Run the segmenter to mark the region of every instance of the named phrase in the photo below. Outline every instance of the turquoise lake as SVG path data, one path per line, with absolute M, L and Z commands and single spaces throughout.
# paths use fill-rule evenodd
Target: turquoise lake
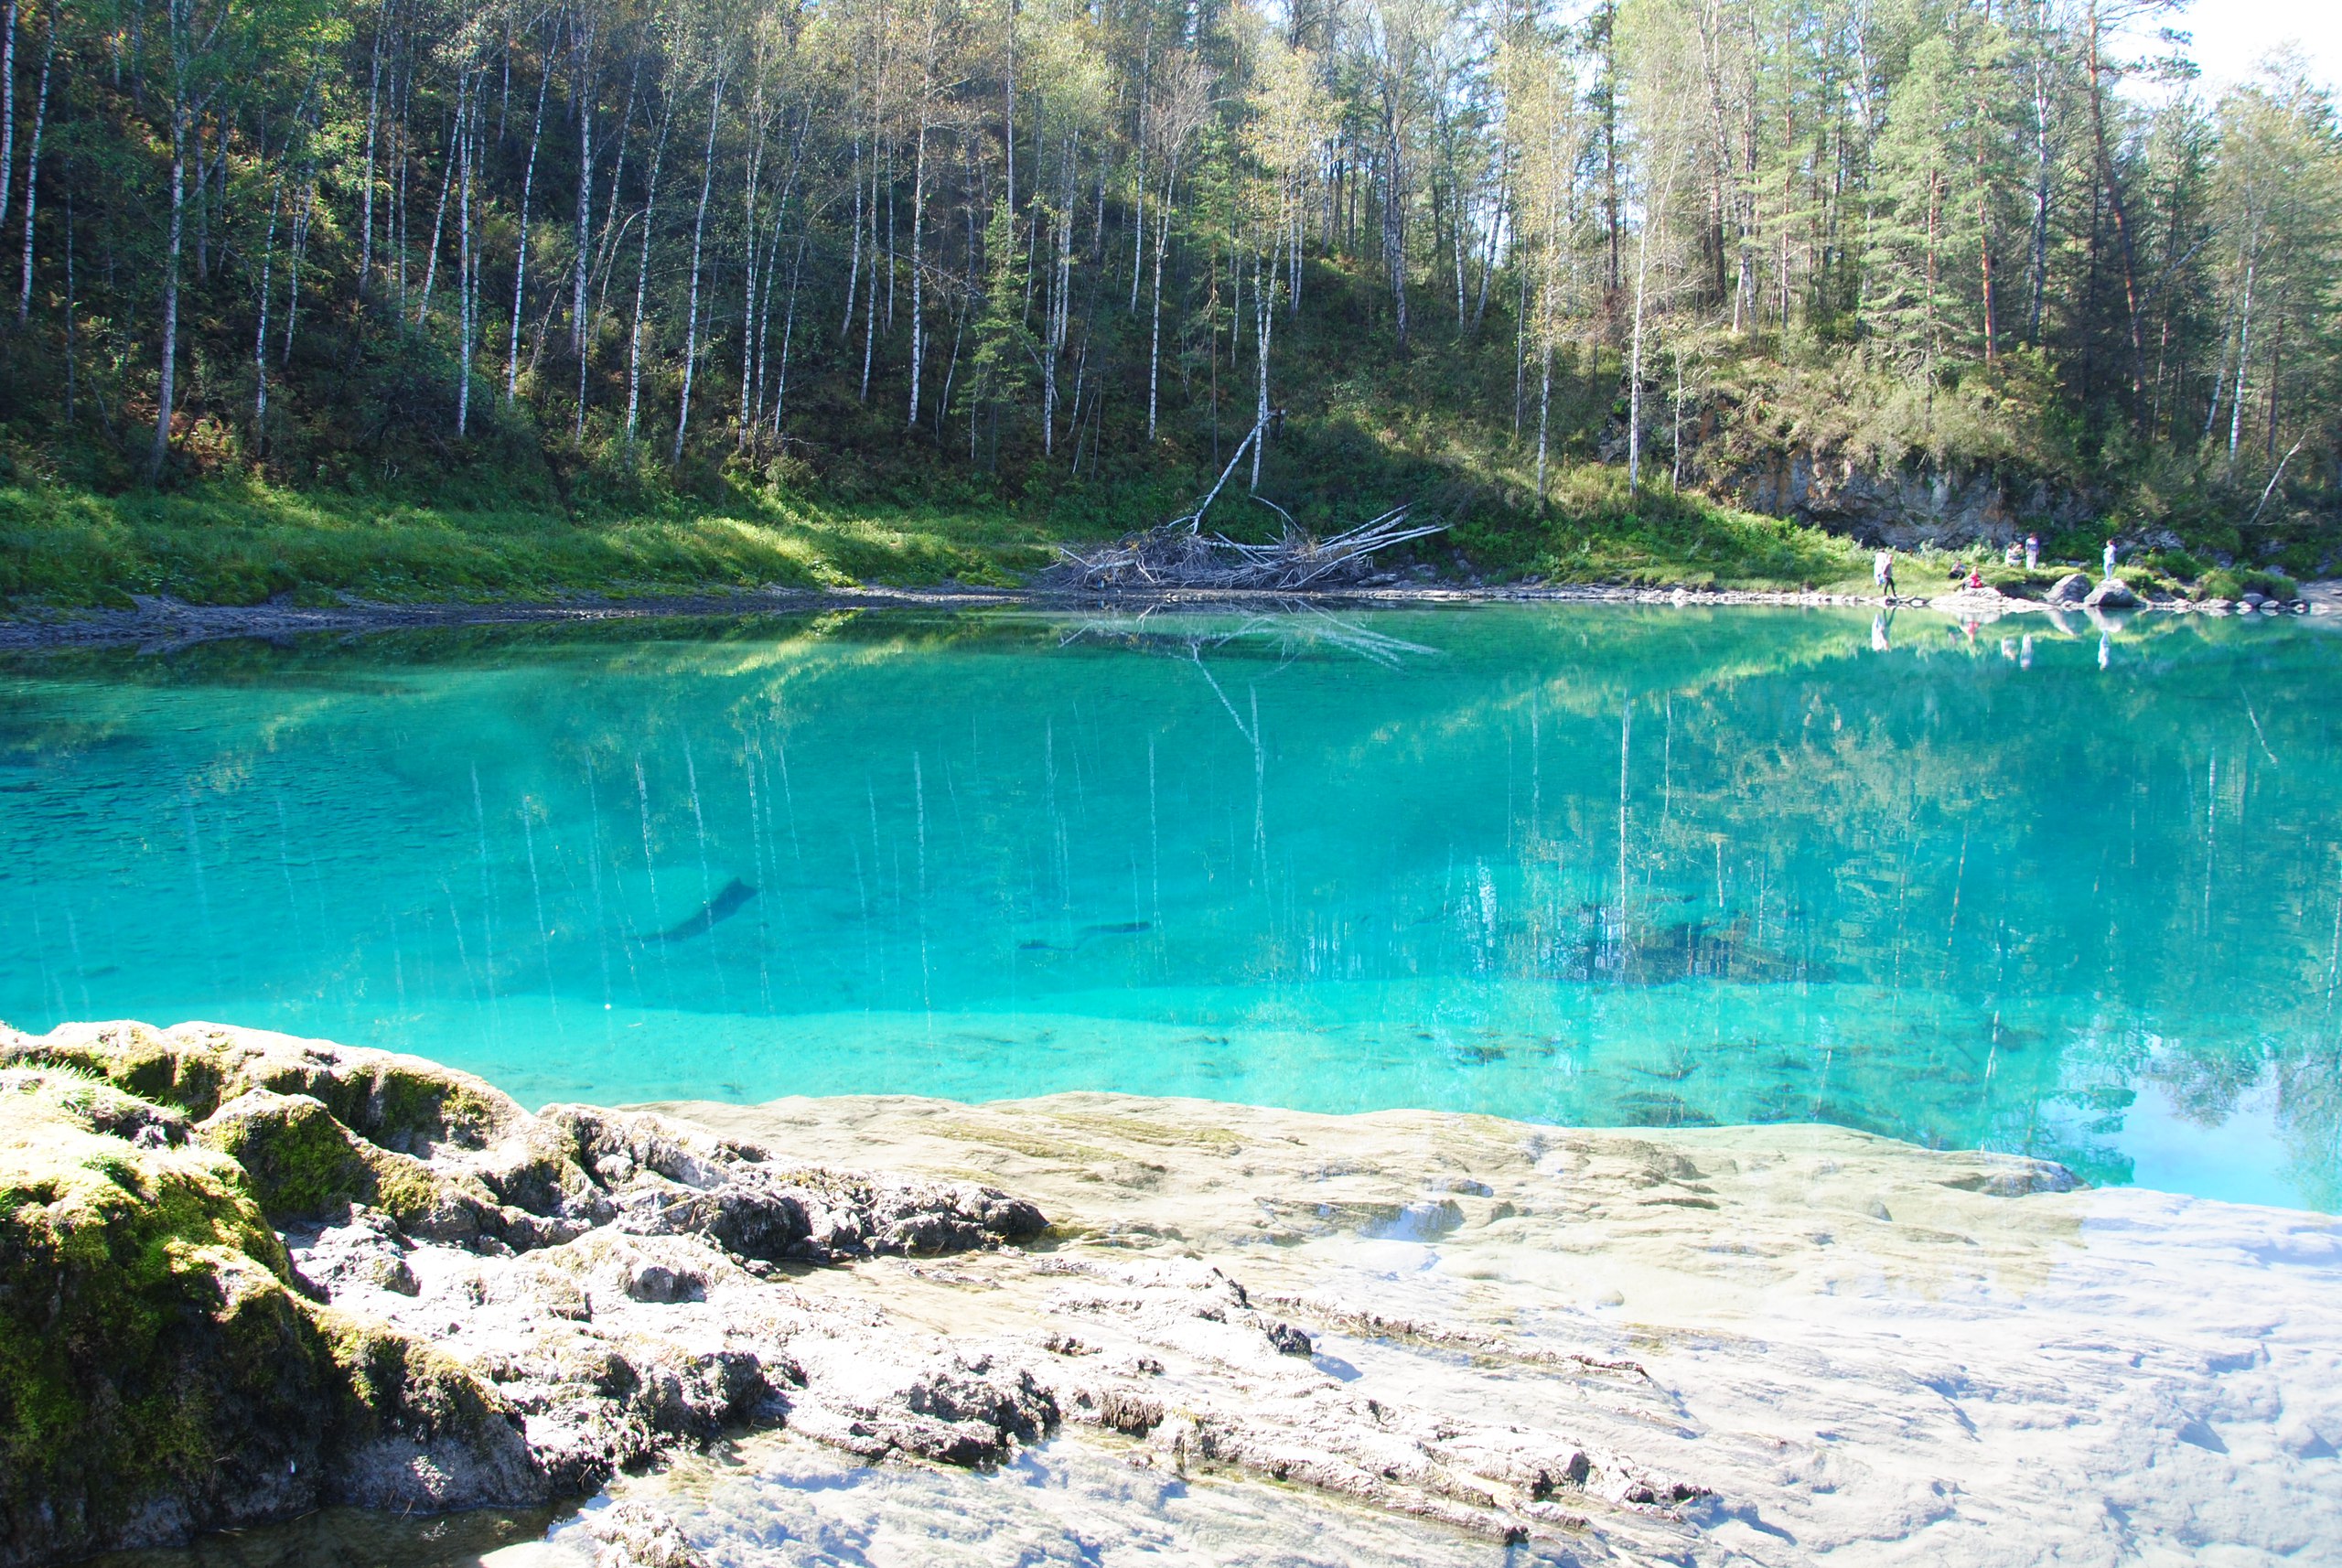
M 2325 619 L 2143 618 L 2120 628 L 2032 615 L 1970 631 L 1932 614 L 1581 605 L 1252 615 L 886 611 L 49 655 L 0 665 L 0 1019 L 31 1031 L 73 1017 L 211 1018 L 420 1053 L 486 1075 L 529 1103 L 884 1091 L 984 1100 L 1090 1088 L 1344 1111 L 1431 1106 L 1577 1125 L 1828 1121 L 1928 1144 L 2037 1153 L 2102 1181 L 2328 1209 L 2341 1207 L 2342 636 Z

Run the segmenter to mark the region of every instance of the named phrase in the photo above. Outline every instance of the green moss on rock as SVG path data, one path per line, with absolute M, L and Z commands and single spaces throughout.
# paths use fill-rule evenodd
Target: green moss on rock
M 467 1368 L 385 1327 L 356 1324 L 295 1294 L 288 1258 L 266 1214 L 357 1197 L 392 1203 L 426 1216 L 473 1201 L 417 1162 L 358 1140 L 314 1099 L 254 1090 L 216 1108 L 188 1142 L 183 1114 L 124 1092 L 125 1080 L 200 1086 L 202 1058 L 133 1036 L 121 1054 L 59 1052 L 71 1067 L 0 1067 L 0 1568 L 46 1563 L 300 1513 L 328 1500 L 429 1508 L 536 1500 L 545 1494 L 508 1404 Z
M 203 1147 L 145 1147 L 90 1129 L 75 1110 L 87 1080 L 58 1075 L 14 1084 L 0 1109 L 0 1562 L 28 1563 L 113 1546 L 177 1539 L 188 1530 L 278 1516 L 315 1505 L 333 1363 L 303 1304 L 287 1287 L 287 1260 L 231 1160 Z
M 22 1036 L 0 1048 L 0 1060 L 12 1064 L 61 1068 L 107 1080 L 130 1094 L 198 1118 L 209 1115 L 219 1103 L 230 1067 L 215 1052 L 190 1049 L 166 1032 L 138 1023 L 109 1023 L 59 1030 L 43 1037 Z
M 337 1204 L 373 1202 L 377 1185 L 374 1172 L 352 1135 L 314 1098 L 252 1089 L 228 1103 L 195 1127 L 196 1138 L 240 1165 L 254 1197 L 266 1214 L 282 1217 L 319 1215 Z
M 498 1217 L 490 1197 L 439 1174 L 414 1157 L 380 1147 L 356 1135 L 314 1097 L 253 1088 L 228 1102 L 193 1129 L 196 1139 L 238 1162 L 263 1212 L 275 1219 L 326 1215 L 343 1204 L 361 1204 L 385 1210 L 403 1230 L 435 1240 L 467 1240 L 497 1226 Z
M 422 1059 L 382 1051 L 334 1047 L 272 1033 L 192 1023 L 160 1031 L 134 1022 L 65 1026 L 44 1036 L 16 1036 L 0 1045 L 0 1064 L 64 1068 L 106 1079 L 127 1092 L 203 1119 L 252 1089 L 311 1097 L 360 1136 L 383 1148 L 423 1154 L 442 1142 L 477 1149 L 500 1138 L 526 1119 L 517 1104 L 484 1081 Z
M 340 1499 L 361 1506 L 446 1505 L 493 1495 L 510 1503 L 548 1497 L 551 1487 L 531 1460 L 522 1434 L 522 1418 L 510 1402 L 470 1369 L 444 1353 L 375 1323 L 324 1308 L 314 1314 L 341 1380 L 331 1455 Z M 416 1497 L 416 1477 L 441 1491 Z

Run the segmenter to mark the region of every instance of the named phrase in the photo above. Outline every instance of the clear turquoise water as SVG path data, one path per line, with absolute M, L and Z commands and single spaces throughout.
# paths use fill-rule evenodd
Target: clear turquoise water
M 82 1016 L 210 1017 L 418 1052 L 483 1073 L 529 1101 L 894 1091 L 984 1099 L 1087 1087 L 1344 1110 L 1420 1105 L 1595 1125 L 1828 1120 L 1932 1144 L 2038 1152 L 2101 1179 L 2330 1208 L 2342 1205 L 2336 980 L 2342 932 L 2342 642 L 2326 622 L 2149 618 L 2113 632 L 2036 619 L 1969 634 L 1939 618 L 1821 611 L 1564 607 L 1264 617 L 867 613 L 591 632 L 530 630 L 47 657 L 0 667 L 0 1017 L 29 1030 Z

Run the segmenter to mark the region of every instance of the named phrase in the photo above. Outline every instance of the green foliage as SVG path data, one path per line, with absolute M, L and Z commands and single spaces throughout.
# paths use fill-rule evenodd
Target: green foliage
M 2076 423 L 2062 404 L 2053 370 L 2038 351 L 2018 349 L 2001 356 L 1992 367 L 1973 365 L 1934 380 L 1908 375 L 1882 355 L 1801 337 L 1771 351 L 1754 344 L 1726 345 L 1711 376 L 1710 408 L 1722 417 L 1722 436 L 1703 460 L 1713 468 L 1794 452 L 1826 455 L 1871 472 L 1890 472 L 1911 464 L 1960 472 L 1993 469 L 2076 487 L 2091 477 Z
M 2219 568 L 2204 573 L 2195 586 L 2197 596 L 2207 598 L 2239 599 L 2248 593 L 2258 593 L 2264 597 L 2289 601 L 2299 596 L 2299 586 L 2293 579 L 2282 574 L 2264 570 Z
M 1728 501 L 1765 466 L 1802 460 L 1900 480 L 1993 477 L 2042 530 L 2087 508 L 2130 538 L 2172 532 L 2197 556 L 2310 573 L 2334 564 L 2342 448 L 2342 139 L 2328 94 L 2283 63 L 2219 100 L 2130 101 L 2088 37 L 1977 0 L 1839 10 L 1785 0 L 1769 26 L 1718 30 L 1690 0 L 1637 0 L 1581 28 L 1453 5 L 1410 11 L 1389 39 L 1241 0 L 1162 36 L 1151 7 L 994 12 L 962 0 L 717 16 L 695 0 L 661 16 L 596 0 L 518 20 L 463 0 L 430 6 L 194 0 L 140 27 L 90 0 L 64 0 L 21 23 L 19 112 L 54 62 L 25 329 L 0 333 L 0 596 L 118 606 L 145 592 L 226 603 L 964 580 L 1004 584 L 1047 563 L 1051 542 L 1151 524 L 1194 499 L 1251 424 L 1262 364 L 1276 409 L 1266 494 L 1319 532 L 1404 500 L 1455 525 L 1478 568 L 1714 572 L 1718 581 L 1795 581 L 1821 564 L 1701 513 L 1688 532 L 1564 472 L 1625 453 L 1630 413 L 1647 473 Z M 1626 530 L 1611 548 L 1514 549 L 1554 519 Z M 1214 521 L 1241 534 L 1281 526 L 1272 511 L 1234 496 Z

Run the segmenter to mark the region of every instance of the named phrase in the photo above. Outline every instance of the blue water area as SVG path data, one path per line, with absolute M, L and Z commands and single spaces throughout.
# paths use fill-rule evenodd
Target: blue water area
M 1605 1126 L 1826 1121 L 1935 1145 L 2036 1152 L 2096 1178 L 2333 1209 L 2342 1199 L 2336 970 L 2342 956 L 2342 641 L 2324 618 L 2016 619 L 1978 629 L 1924 613 L 1563 606 L 1295 613 L 874 612 L 49 655 L 0 666 L 0 1017 L 28 1030 L 79 1017 L 212 1018 L 417 1052 L 482 1073 L 530 1102 L 886 1091 L 985 1099 L 1094 1088 L 1346 1111 L 1413 1105 Z

